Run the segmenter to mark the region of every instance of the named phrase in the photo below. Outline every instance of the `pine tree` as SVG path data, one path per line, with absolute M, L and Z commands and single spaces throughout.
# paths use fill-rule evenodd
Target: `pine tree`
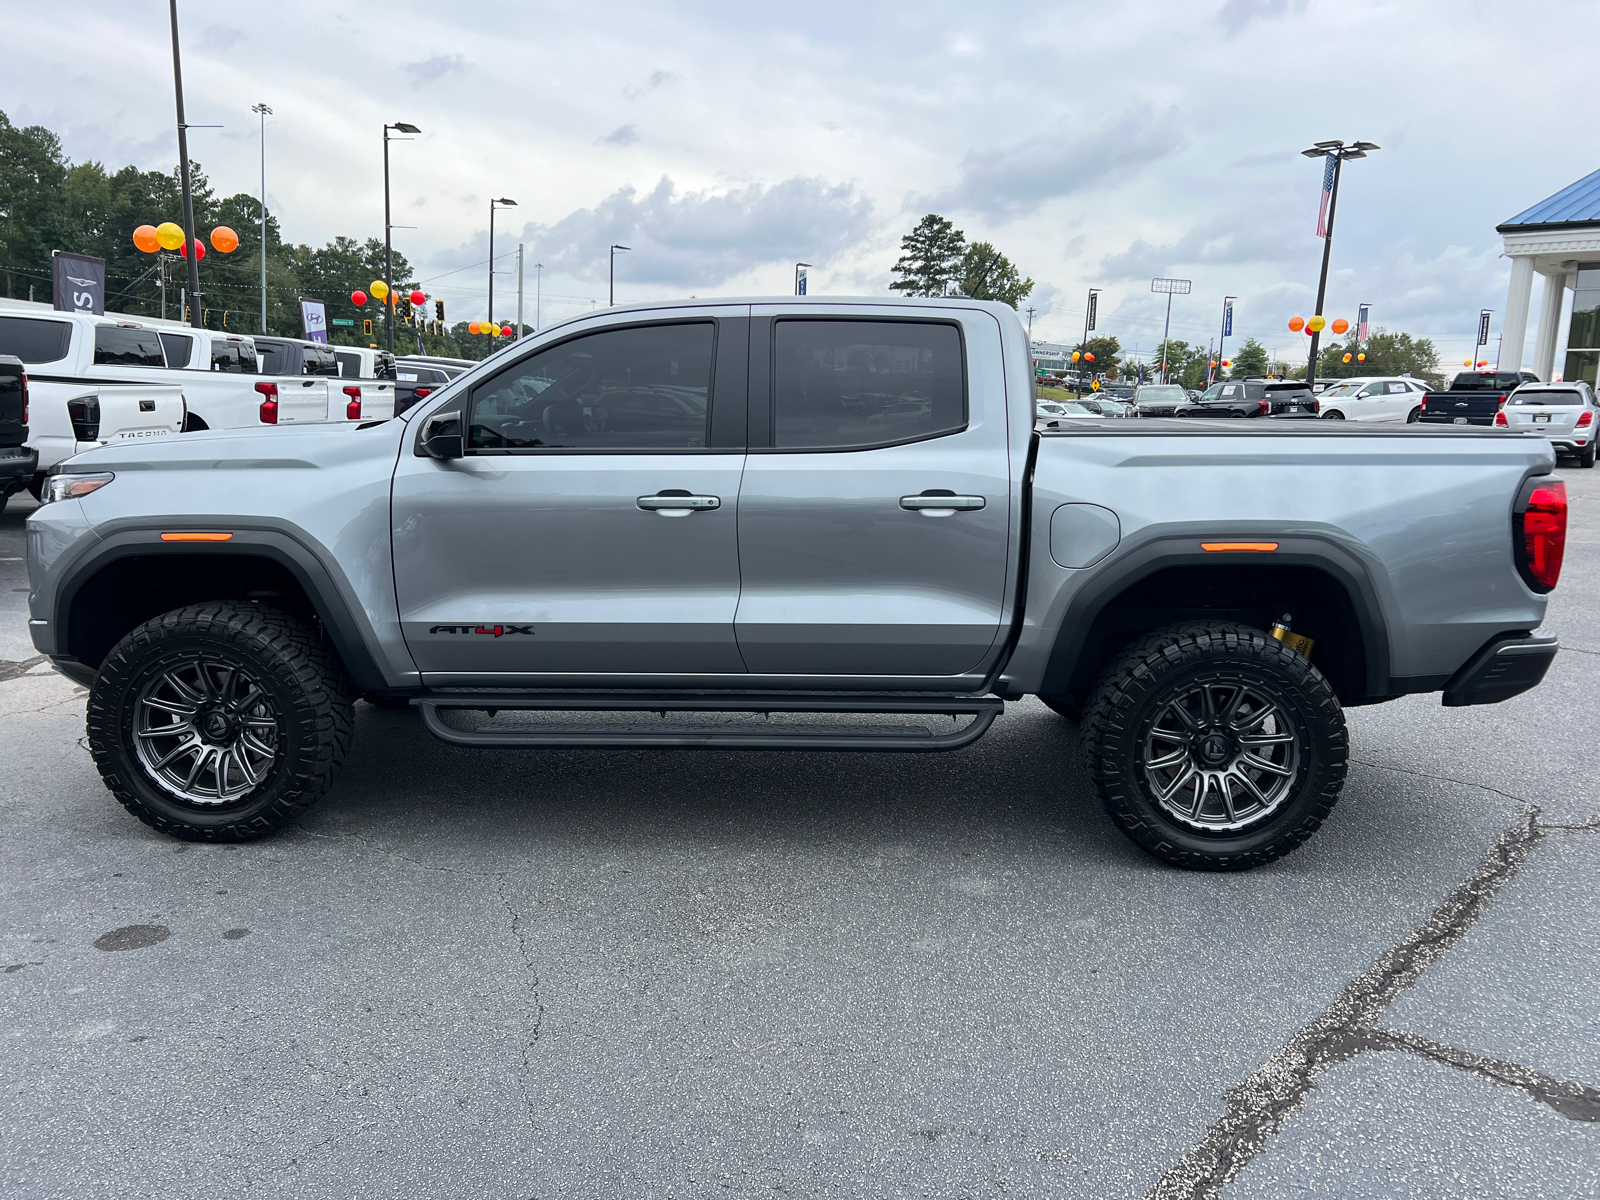
M 948 220 L 936 214 L 928 214 L 901 241 L 902 255 L 892 268 L 892 273 L 901 277 L 890 284 L 890 289 L 912 296 L 937 296 L 946 294 L 962 276 L 965 235 Z

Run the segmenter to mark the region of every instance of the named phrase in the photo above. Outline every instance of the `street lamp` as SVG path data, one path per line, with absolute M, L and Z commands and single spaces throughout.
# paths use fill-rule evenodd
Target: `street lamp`
M 536 275 L 536 306 L 534 327 L 536 333 L 541 327 L 542 295 L 542 262 L 535 263 Z
M 501 207 L 517 207 L 517 201 L 507 198 L 491 199 L 489 224 L 488 309 L 487 315 L 489 322 L 494 323 L 493 310 L 494 238 L 494 218 L 496 210 Z
M 266 229 L 266 207 L 264 153 L 264 117 L 273 113 L 272 109 L 264 103 L 253 104 L 251 111 L 259 114 L 261 122 L 261 296 L 261 333 L 267 333 L 267 304 L 266 261 L 267 242 Z
M 806 294 L 806 278 L 803 272 L 813 264 L 798 261 L 795 265 L 795 296 L 801 296 Z
M 628 251 L 632 248 L 618 244 L 611 244 L 610 251 L 609 292 L 608 302 L 609 306 L 614 306 L 614 270 L 615 254 L 617 250 Z
M 391 138 L 390 129 L 409 136 L 422 132 L 414 125 L 403 121 L 383 126 L 384 201 L 385 207 L 385 267 L 384 280 L 388 293 L 383 302 L 386 306 L 385 319 L 386 349 L 392 355 L 394 348 L 393 314 L 394 310 L 392 268 L 392 234 L 388 144 L 392 140 L 410 140 L 410 138 Z
M 1189 294 L 1192 289 L 1192 281 L 1186 279 L 1166 278 L 1152 279 L 1151 292 L 1167 294 L 1166 316 L 1162 343 L 1161 384 L 1167 384 L 1168 359 L 1171 303 L 1172 294 Z
M 1319 219 L 1319 233 L 1325 241 L 1314 315 L 1321 316 L 1324 303 L 1338 190 L 1343 161 L 1367 157 L 1367 151 L 1379 149 L 1378 144 L 1362 141 L 1347 143 L 1337 139 L 1314 143 L 1312 147 L 1302 151 L 1303 156 L 1314 158 L 1328 158 L 1322 191 L 1327 194 L 1326 221 Z M 1315 374 L 1321 330 L 1312 332 L 1307 364 L 1306 382 L 1309 387 L 1315 383 Z

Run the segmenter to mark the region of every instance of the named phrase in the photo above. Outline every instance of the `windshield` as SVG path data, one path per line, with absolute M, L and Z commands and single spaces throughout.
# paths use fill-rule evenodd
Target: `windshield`
M 1576 406 L 1582 404 L 1582 398 L 1576 390 L 1552 389 L 1528 390 L 1524 389 L 1514 394 L 1509 402 L 1514 405 L 1543 406 Z
M 1358 381 L 1353 383 L 1347 382 L 1327 389 L 1321 394 L 1325 397 L 1352 395 L 1362 388 L 1363 383 Z
M 1091 415 L 1090 410 L 1084 406 L 1075 402 L 1064 402 L 1062 407 L 1068 415 Z
M 1498 391 L 1509 391 L 1518 386 L 1522 381 L 1518 375 L 1510 373 L 1482 372 L 1464 372 L 1456 375 L 1450 390 L 1458 391 L 1473 390 Z
M 1183 402 L 1187 400 L 1187 394 L 1181 387 L 1173 386 L 1142 387 L 1138 392 L 1138 401 L 1143 402 Z

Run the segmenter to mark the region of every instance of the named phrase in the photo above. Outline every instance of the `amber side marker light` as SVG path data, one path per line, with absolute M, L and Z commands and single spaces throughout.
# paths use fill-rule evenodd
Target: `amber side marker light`
M 169 542 L 224 542 L 230 540 L 234 534 L 227 532 L 165 532 L 160 535 L 162 541 Z
M 1201 542 L 1202 550 L 1209 552 L 1271 552 L 1278 550 L 1279 542 L 1260 542 L 1230 541 L 1228 542 Z

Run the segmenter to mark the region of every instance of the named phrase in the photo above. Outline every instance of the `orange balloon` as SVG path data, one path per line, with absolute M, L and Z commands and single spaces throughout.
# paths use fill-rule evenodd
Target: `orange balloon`
M 468 323 L 468 330 L 469 334 L 476 335 L 480 332 L 481 327 L 479 322 L 474 321 Z
M 1306 327 L 1306 323 L 1305 319 L 1297 315 L 1292 317 L 1288 323 L 1288 328 L 1294 332 L 1299 332 Z
M 133 233 L 133 241 L 137 249 L 145 253 L 155 253 L 160 247 L 154 226 L 146 224 L 138 227 Z
M 1349 363 L 1352 359 L 1352 355 L 1348 353 L 1343 355 L 1342 360 L 1345 363 Z
M 220 253 L 230 253 L 239 247 L 240 240 L 236 232 L 228 226 L 220 226 L 213 230 L 210 240 L 213 248 Z
M 1343 318 L 1338 318 L 1333 321 L 1331 327 L 1332 332 L 1337 335 L 1341 335 L 1348 331 L 1349 327 L 1348 321 Z

